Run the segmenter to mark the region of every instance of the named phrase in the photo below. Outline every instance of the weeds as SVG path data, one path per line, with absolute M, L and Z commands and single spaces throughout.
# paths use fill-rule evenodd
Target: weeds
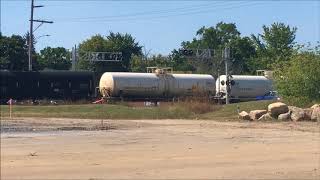
M 13 117 L 44 117 L 67 118 L 78 118 L 101 119 L 196 119 L 217 119 L 238 120 L 237 107 L 241 110 L 249 111 L 253 109 L 266 109 L 267 105 L 273 101 L 268 101 L 250 102 L 225 105 L 214 104 L 205 99 L 188 98 L 175 103 L 169 102 L 161 102 L 159 106 L 144 107 L 142 101 L 139 106 L 134 106 L 134 104 L 102 104 L 68 105 L 58 105 L 44 106 L 38 105 L 34 106 L 16 105 L 13 106 Z M 9 109 L 7 105 L 1 105 L 1 117 L 8 117 L 9 113 Z M 105 124 L 101 122 L 103 128 Z

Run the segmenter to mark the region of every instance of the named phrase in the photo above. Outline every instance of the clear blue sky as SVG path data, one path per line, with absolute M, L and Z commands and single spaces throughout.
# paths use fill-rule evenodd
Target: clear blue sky
M 70 49 L 75 44 L 77 44 L 95 34 L 107 35 L 109 31 L 125 33 L 130 33 L 142 45 L 143 45 L 154 54 L 158 53 L 167 54 L 172 50 L 179 47 L 182 41 L 192 40 L 197 30 L 203 26 L 213 26 L 220 21 L 228 22 L 234 22 L 243 36 L 261 33 L 262 29 L 262 25 L 269 25 L 275 22 L 282 22 L 298 28 L 296 40 L 299 43 L 305 43 L 310 42 L 314 45 L 320 38 L 320 1 L 170 1 L 166 0 L 158 1 L 93 1 L 89 0 L 85 1 L 53 1 L 35 0 L 35 5 L 44 5 L 45 7 L 36 9 L 34 15 L 35 19 L 53 20 L 55 24 L 45 24 L 38 29 L 35 33 L 35 37 L 47 34 L 52 36 L 39 38 L 36 47 L 38 51 L 47 46 L 55 47 L 60 46 Z M 29 29 L 30 5 L 31 0 L 1 0 L 1 32 L 7 36 L 14 34 L 24 35 Z

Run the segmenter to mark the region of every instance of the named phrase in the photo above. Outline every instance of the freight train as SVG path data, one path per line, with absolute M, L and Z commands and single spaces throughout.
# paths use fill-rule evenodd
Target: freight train
M 225 99 L 226 89 L 226 79 L 224 75 L 218 77 L 217 82 L 212 75 L 194 74 L 176 74 L 160 69 L 154 69 L 154 71 L 147 73 L 111 72 L 106 72 L 101 76 L 93 72 L 83 71 L 84 72 L 64 71 L 50 71 L 28 72 L 16 72 L 1 70 L 0 75 L 1 79 L 0 83 L 1 103 L 6 102 L 10 97 L 17 100 L 30 99 L 34 100 L 45 99 L 56 99 L 69 100 L 86 99 L 90 100 L 97 99 L 100 95 L 105 99 L 109 99 L 146 100 L 159 100 L 179 98 L 189 96 L 204 96 L 213 99 Z M 232 75 L 231 82 L 230 97 L 231 101 L 242 101 L 255 100 L 259 97 L 263 96 L 273 90 L 272 81 L 263 76 L 248 76 Z

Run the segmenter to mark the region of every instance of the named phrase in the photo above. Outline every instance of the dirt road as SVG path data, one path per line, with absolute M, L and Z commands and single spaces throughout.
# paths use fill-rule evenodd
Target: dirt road
M 227 122 L 204 121 L 194 120 L 110 120 L 102 122 L 101 120 L 53 119 L 40 119 L 24 118 L 26 119 L 2 120 L 1 132 L 1 179 L 130 179 L 320 179 L 320 127 L 318 123 L 312 122 L 295 123 Z

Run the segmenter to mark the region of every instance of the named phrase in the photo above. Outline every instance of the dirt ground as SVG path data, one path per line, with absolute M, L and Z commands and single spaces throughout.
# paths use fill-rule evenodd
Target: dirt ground
M 225 122 L 190 120 L 94 120 L 63 119 L 22 118 L 24 119 L 1 120 L 1 179 L 83 179 L 87 180 L 102 179 L 320 179 L 320 124 L 315 122 L 303 122 L 299 123 L 285 122 L 269 123 L 255 122 Z

